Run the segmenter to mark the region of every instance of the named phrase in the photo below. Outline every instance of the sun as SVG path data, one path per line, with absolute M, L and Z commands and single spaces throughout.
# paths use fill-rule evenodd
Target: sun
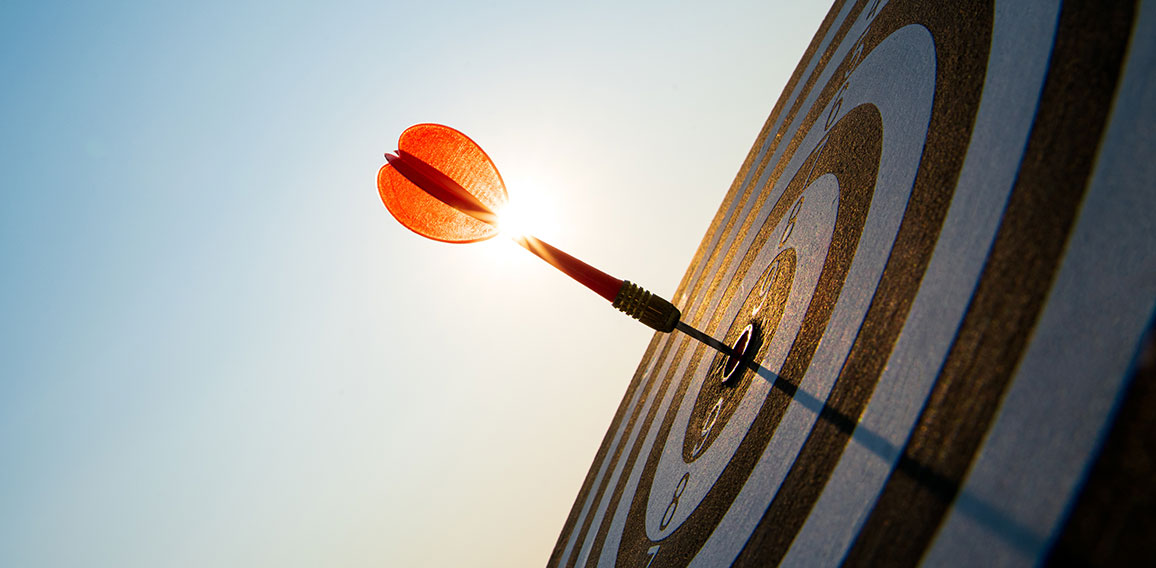
M 529 211 L 517 202 L 509 202 L 498 211 L 499 226 L 498 227 L 501 235 L 513 238 L 530 234 L 530 226 L 532 219 Z
M 545 234 L 549 235 L 557 231 L 557 220 L 553 214 L 553 209 L 540 198 L 525 199 L 529 194 L 520 199 L 510 201 L 497 211 L 499 220 L 499 230 L 502 235 L 512 238 L 529 235 L 541 236 Z

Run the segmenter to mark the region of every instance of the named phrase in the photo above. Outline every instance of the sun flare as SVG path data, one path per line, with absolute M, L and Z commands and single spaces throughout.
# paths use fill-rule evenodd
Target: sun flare
M 512 238 L 528 235 L 539 235 L 556 231 L 556 221 L 551 213 L 551 209 L 538 202 L 532 202 L 522 199 L 510 201 L 498 211 L 499 223 L 499 229 L 502 235 Z
M 513 238 L 529 234 L 530 229 L 529 224 L 531 220 L 527 210 L 515 202 L 509 202 L 498 211 L 499 225 L 499 230 L 502 235 Z

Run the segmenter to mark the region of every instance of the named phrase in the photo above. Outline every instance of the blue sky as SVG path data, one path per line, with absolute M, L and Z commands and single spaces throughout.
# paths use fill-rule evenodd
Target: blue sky
M 754 2 L 542 2 L 278 3 L 14 2 L 0 7 L 0 262 L 0 566 L 227 566 L 540 565 L 544 562 L 651 333 L 508 241 L 452 246 L 422 239 L 396 224 L 377 198 L 374 176 L 403 129 L 417 122 L 443 122 L 464 131 L 488 150 L 507 182 L 511 199 L 538 213 L 538 235 L 596 266 L 669 297 L 826 7 Z

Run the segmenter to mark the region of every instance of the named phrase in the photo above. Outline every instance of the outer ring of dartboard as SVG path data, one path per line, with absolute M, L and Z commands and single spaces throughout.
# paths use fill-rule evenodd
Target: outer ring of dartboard
M 823 326 L 812 324 L 824 321 L 835 304 L 854 256 L 854 246 L 859 240 L 873 192 L 881 132 L 877 110 L 865 105 L 851 111 L 831 129 L 828 142 L 805 162 L 778 201 L 743 260 L 744 272 L 753 267 L 761 271 L 764 267 L 752 264 L 768 238 L 811 179 L 832 173 L 839 179 L 840 207 L 831 242 L 817 286 L 806 305 L 805 329 L 795 338 L 780 377 L 748 429 L 762 435 L 745 437 L 712 488 L 674 533 L 661 540 L 662 553 L 652 565 L 678 564 L 679 559 L 692 555 L 702 541 L 696 536 L 710 533 L 726 511 L 754 465 L 754 461 L 772 438 L 789 400 L 785 390 L 797 387 L 809 359 L 818 343 Z M 629 547 L 631 542 L 642 543 L 643 555 L 656 544 L 647 538 L 644 518 L 650 485 L 641 488 L 621 504 L 630 507 L 621 547 Z M 674 400 L 697 399 L 697 393 L 687 391 L 698 364 L 697 358 L 677 381 Z M 659 442 L 644 461 L 642 480 L 652 480 L 664 446 Z M 675 404 L 661 419 L 657 440 L 667 440 L 678 408 Z M 853 147 L 860 150 L 859 159 L 839 162 L 821 159 L 825 152 L 839 156 Z M 729 328 L 741 328 L 747 324 L 747 316 L 742 312 Z M 735 278 L 726 295 L 734 298 L 740 278 Z M 741 381 L 748 384 L 754 378 L 748 370 Z M 620 547 L 619 563 L 627 560 Z M 782 330 L 788 333 L 795 333 L 801 330 Z
M 552 557 L 552 563 L 571 565 L 576 561 L 584 563 L 596 559 L 607 560 L 606 556 L 601 555 L 604 545 L 609 546 L 612 540 L 617 549 L 617 537 L 607 538 L 607 531 L 614 509 L 621 503 L 630 499 L 635 491 L 626 480 L 630 477 L 629 463 L 635 461 L 632 447 L 637 448 L 654 422 L 654 417 L 643 418 L 646 407 L 651 404 L 656 390 L 660 393 L 667 388 L 662 382 L 671 378 L 669 373 L 681 374 L 690 365 L 690 361 L 679 362 L 685 349 L 685 343 L 663 337 L 656 337 L 644 358 L 643 363 L 623 402 L 618 414 L 589 474 Z M 1055 30 L 1056 40 L 1055 52 L 1046 66 L 1049 79 L 1042 89 L 1037 117 L 1049 116 L 1055 121 L 1057 107 L 1062 107 L 1069 110 L 1059 116 L 1069 118 L 1079 116 L 1079 112 L 1089 110 L 1096 112 L 1107 109 L 1112 102 L 1112 94 L 1117 79 L 1109 67 L 1114 63 L 1118 64 L 1120 55 L 1116 55 L 1117 59 L 1094 57 L 1103 53 L 1093 52 L 1091 57 L 1079 57 L 1085 54 L 1078 49 L 1071 49 L 1072 45 L 1088 38 L 1086 34 L 1071 34 L 1065 39 L 1065 19 L 1068 23 L 1068 33 L 1073 29 L 1094 29 L 1103 35 L 1095 39 L 1102 44 L 1107 37 L 1110 48 L 1126 54 L 1128 38 L 1131 31 L 1130 14 L 1103 18 L 1089 13 L 1089 5 L 1078 6 L 1067 15 L 1069 5 L 1083 4 L 1078 2 L 1065 3 Z M 806 483 L 792 485 L 789 477 L 775 496 L 775 500 L 766 512 L 753 533 L 747 535 L 745 529 L 733 533 L 732 538 L 746 538 L 746 548 L 735 560 L 738 565 L 768 565 L 784 559 L 785 552 L 799 533 L 799 526 L 806 521 L 808 528 L 816 516 L 822 517 L 825 513 L 810 510 L 828 480 L 823 476 L 831 471 L 831 459 L 838 460 L 849 453 L 842 450 L 847 442 L 846 437 L 822 437 L 819 428 L 813 428 L 806 444 L 792 465 L 789 476 L 799 479 L 808 478 Z M 854 547 L 845 559 L 839 551 L 825 563 L 838 562 L 840 558 L 852 563 L 884 563 L 888 558 L 875 555 L 870 551 L 886 549 L 890 553 L 894 549 L 898 554 L 891 554 L 894 560 L 907 564 L 916 563 L 927 545 L 926 534 L 912 539 L 911 522 L 927 524 L 923 531 L 933 534 L 938 522 L 933 517 L 928 525 L 926 515 L 910 515 L 909 502 L 899 502 L 901 506 L 884 506 L 889 494 L 886 489 L 879 497 L 880 502 L 875 505 L 862 529 L 853 528 Z M 709 292 L 701 292 L 707 296 L 706 300 L 698 299 L 699 282 L 711 282 L 710 275 L 714 269 L 726 273 L 729 260 L 720 269 L 716 259 L 722 257 L 718 250 L 719 244 L 742 239 L 742 235 L 726 237 L 730 232 L 737 211 L 746 211 L 742 205 L 744 197 L 728 198 L 708 235 L 707 241 L 688 274 L 689 289 L 675 298 L 684 298 L 693 303 L 716 306 L 718 301 L 709 298 L 718 295 L 712 286 Z M 1063 176 L 1057 178 L 1055 174 L 1046 179 L 1061 181 L 1060 185 L 1084 184 L 1080 176 L 1088 173 L 1086 169 L 1074 168 L 1064 168 L 1065 164 L 1051 157 L 1032 151 L 1032 145 L 1039 139 L 1043 141 L 1062 139 L 1066 136 L 1075 142 L 1068 144 L 1082 145 L 1092 149 L 1093 154 L 1103 126 L 1103 122 L 1089 124 L 1072 121 L 1084 129 L 1060 128 L 1045 124 L 1044 132 L 1040 137 L 1034 132 L 1042 128 L 1033 128 L 1026 152 L 1008 152 L 1008 159 L 1018 161 L 1023 160 L 1023 168 L 1039 167 L 1041 163 L 1046 168 L 1059 165 L 1058 170 L 1063 172 Z M 940 184 L 940 189 L 945 192 L 941 197 L 942 202 L 951 203 L 955 179 L 951 175 L 952 168 L 948 166 L 937 173 L 921 173 L 923 187 L 917 182 L 910 204 L 920 214 L 912 216 L 913 219 L 931 219 L 930 229 L 906 231 L 900 235 L 910 243 L 914 240 L 917 246 L 911 246 L 917 258 L 919 251 L 928 251 L 938 236 L 935 231 L 942 221 L 942 208 L 945 204 L 928 203 L 926 186 L 930 183 Z M 836 3 L 812 45 L 819 46 L 817 50 L 810 52 L 796 73 L 798 79 L 792 79 L 792 84 L 807 82 L 807 77 L 813 77 L 830 64 L 825 58 L 834 50 L 823 47 L 829 43 L 836 46 L 847 43 L 836 30 L 842 28 L 844 5 Z M 784 135 L 778 127 L 782 112 L 788 112 L 783 106 L 794 104 L 807 96 L 810 86 L 801 89 L 794 86 L 788 86 L 789 95 L 782 99 L 773 114 L 756 147 L 763 146 L 757 152 L 753 152 L 743 170 L 747 178 L 742 183 L 744 188 L 753 173 L 759 171 L 758 162 L 771 152 L 767 147 L 774 148 L 779 142 L 779 137 L 783 137 L 783 143 L 787 144 L 792 137 L 790 133 Z M 938 129 L 933 128 L 931 134 L 941 132 L 949 136 L 955 136 L 965 138 L 962 147 L 944 150 L 940 158 L 949 162 L 954 159 L 962 159 L 967 150 L 966 138 L 972 135 L 973 126 L 970 121 L 974 119 L 968 104 L 979 94 L 966 88 L 947 100 L 953 105 L 964 102 L 958 110 L 950 114 L 952 119 L 941 122 Z M 867 319 L 875 328 L 865 323 L 855 341 L 855 347 L 868 352 L 873 347 L 879 347 L 885 355 L 874 358 L 886 361 L 886 353 L 893 343 L 897 331 L 891 331 L 891 326 L 885 324 L 882 318 L 877 315 Z M 888 297 L 902 301 L 905 297 L 901 292 L 909 279 L 918 280 L 925 260 L 915 259 L 889 266 L 878 289 L 891 288 Z M 1094 102 L 1086 103 L 1072 100 L 1063 86 L 1058 90 L 1060 98 L 1047 99 L 1053 74 L 1058 76 L 1057 84 L 1066 81 L 1070 85 L 1073 81 L 1083 84 L 1090 78 L 1100 82 L 1100 86 L 1093 88 L 1091 94 L 1098 96 Z M 1008 243 L 1000 244 L 1004 231 L 1010 224 L 1015 225 L 1018 219 L 1031 218 L 1040 222 L 1039 216 L 1024 215 L 1022 201 L 1017 210 L 1016 198 L 1020 183 L 1017 178 L 1016 187 L 1000 226 L 1000 230 L 989 258 L 998 261 L 1002 250 L 1006 252 Z M 880 517 L 880 508 L 899 512 L 900 516 L 912 516 L 915 521 L 907 521 L 905 526 L 889 529 L 892 533 L 881 540 L 877 537 L 868 537 L 876 517 Z M 836 405 L 837 409 L 849 416 L 854 416 L 858 412 L 855 407 L 871 401 L 871 385 L 867 385 L 867 394 L 843 393 L 843 401 L 839 401 L 839 392 L 833 392 L 828 400 Z M 1001 288 L 999 284 L 1016 283 L 1015 279 L 1000 278 L 997 270 L 984 269 L 977 287 L 977 297 L 983 297 L 985 284 L 992 280 L 996 280 L 996 285 L 990 287 L 996 295 L 1007 293 L 1007 288 Z M 1008 240 L 1013 248 L 1026 244 L 1038 247 L 1041 242 L 1062 242 L 1067 233 L 1062 224 L 1046 237 L 1037 237 L 1031 242 Z M 959 396 L 949 396 L 942 399 L 927 398 L 928 411 L 951 409 L 951 405 L 961 406 Z M 966 328 L 969 319 L 990 319 L 994 312 L 969 308 L 960 327 Z M 987 71 L 983 63 L 962 68 L 973 81 L 983 77 Z M 978 381 L 982 387 L 995 393 L 997 397 L 1006 385 L 993 384 L 989 381 Z M 975 452 L 974 448 L 960 450 L 954 442 L 946 446 L 930 446 L 953 452 Z M 991 56 L 1002 60 L 1019 57 L 1020 53 L 1002 51 Z M 1049 184 L 1047 188 L 1050 192 L 1042 194 L 1050 214 L 1054 184 Z M 696 559 L 705 560 L 707 564 L 728 564 L 732 559 L 720 557 Z M 1047 219 L 1038 225 L 1022 220 L 1018 224 L 1030 226 L 1033 232 L 1039 232 L 1040 227 L 1050 225 Z M 901 305 L 892 318 L 900 326 L 904 325 L 905 315 Z M 859 527 L 865 520 L 839 519 L 836 524 L 845 524 Z M 902 464 L 892 472 L 892 477 L 910 475 L 910 467 L 905 471 Z M 1047 27 L 1046 16 L 1042 21 L 1037 14 L 1032 14 L 1036 26 Z M 862 8 L 855 8 L 855 14 L 847 17 L 848 22 L 863 11 L 872 9 L 872 4 Z M 1063 256 L 1058 252 L 1047 261 L 1052 263 L 1051 271 Z M 1135 7 L 1112 5 L 1111 10 L 1115 12 L 1127 11 Z M 1013 327 L 1014 331 L 1029 329 L 1033 322 L 1026 320 L 1020 327 Z M 963 25 L 959 27 L 965 33 L 979 33 L 969 25 Z M 1015 82 L 1018 78 L 1007 74 L 998 76 L 1005 81 Z M 881 339 L 874 341 L 865 340 L 867 332 L 872 332 Z M 937 101 L 944 86 L 943 80 L 937 80 Z M 1039 302 L 1039 296 L 1048 290 L 1037 286 L 1035 302 Z M 814 562 L 813 548 L 808 547 L 804 554 Z M 658 565 L 665 560 L 654 556 L 650 565 Z M 847 381 L 840 381 L 836 390 L 851 386 Z M 923 433 L 921 420 L 920 427 L 913 435 L 913 439 Z M 875 525 L 887 527 L 891 522 L 882 517 L 884 521 Z M 688 556 L 677 561 L 684 564 L 693 560 Z M 980 426 L 978 435 L 982 436 L 988 426 Z M 649 559 L 642 555 L 640 564 L 646 565 Z M 942 45 L 941 39 L 937 34 L 936 39 L 937 49 Z M 808 107 L 822 107 L 822 101 L 818 101 Z M 864 361 L 857 361 L 860 370 L 864 370 Z M 1068 192 L 1078 197 L 1080 193 L 1078 189 Z M 777 164 L 782 162 L 777 156 L 771 164 Z M 836 520 L 828 517 L 825 522 L 833 524 Z M 1012 267 L 1011 272 L 1018 270 L 1023 274 L 1024 269 Z M 980 88 L 974 83 L 963 87 Z M 941 68 L 940 77 L 946 76 L 946 71 Z M 822 532 L 823 538 L 828 539 L 829 532 Z M 742 190 L 731 195 L 744 196 Z M 1100 7 L 1092 6 L 1091 11 L 1096 12 Z M 1074 210 L 1075 206 L 1070 203 L 1065 206 Z M 937 209 L 940 213 L 939 219 L 934 218 Z M 798 560 L 791 549 L 791 559 Z M 1034 198 L 1038 201 L 1041 195 L 1037 192 Z M 918 246 L 923 241 L 930 243 L 925 246 Z M 782 124 L 791 123 L 789 116 Z M 967 7 L 959 7 L 960 12 L 966 11 Z M 1109 28 L 1102 25 L 1106 22 L 1112 24 Z M 812 65 L 821 70 L 812 72 Z M 1087 92 L 1076 89 L 1081 96 Z M 941 506 L 950 507 L 949 500 Z M 887 487 L 888 491 L 892 484 L 889 479 Z M 990 130 L 986 139 L 991 140 Z M 881 542 L 887 545 L 882 547 L 877 544 Z M 1062 43 L 1067 45 L 1066 51 L 1062 47 Z M 906 456 L 907 448 L 901 448 Z M 781 506 L 787 501 L 795 502 Z M 867 365 L 865 370 L 870 370 L 871 365 Z M 773 122 L 776 128 L 769 128 Z M 919 202 L 922 194 L 924 202 Z M 912 265 L 916 269 L 912 275 Z M 873 376 L 867 372 L 868 379 Z M 876 371 L 874 378 L 879 379 Z M 1078 180 L 1072 183 L 1069 179 Z M 809 448 L 815 451 L 808 453 Z
M 907 10 L 904 3 L 898 2 L 884 7 L 873 15 L 874 20 L 866 33 L 855 45 L 862 45 L 862 52 L 867 52 L 894 30 L 912 23 L 924 25 L 935 37 L 937 58 L 936 99 L 941 100 L 942 93 L 949 92 L 954 103 L 950 109 L 940 105 L 933 110 L 932 126 L 939 129 L 963 126 L 968 129 L 978 107 L 980 87 L 976 82 L 975 68 L 982 70 L 986 57 L 985 35 L 968 26 L 945 19 L 927 20 Z M 719 520 L 729 510 L 729 503 L 743 482 L 742 473 L 749 473 L 750 464 L 741 464 L 736 461 L 727 467 L 741 477 L 723 478 L 711 491 L 688 520 L 674 533 L 661 540 L 662 555 L 650 553 L 656 543 L 649 540 L 638 512 L 647 500 L 649 486 L 641 487 L 632 495 L 625 495 L 620 506 L 631 506 L 631 512 L 622 536 L 618 558 L 618 564 L 641 562 L 656 566 L 681 563 L 695 554 L 704 541 L 712 535 Z M 942 221 L 949 199 L 932 199 L 926 168 L 921 166 L 922 188 L 918 178 L 904 225 L 933 226 L 930 233 L 934 238 L 936 221 Z M 769 396 L 765 420 L 751 429 L 757 434 L 747 436 L 755 446 L 736 451 L 736 458 L 744 458 L 748 462 L 762 454 L 758 447 L 769 442 L 785 404 L 783 400 L 771 402 Z M 930 155 L 942 161 L 944 155 L 957 156 L 961 159 L 954 162 L 954 171 L 938 172 L 937 178 L 951 180 L 957 172 L 968 141 L 929 135 L 925 156 Z M 877 292 L 876 302 L 881 304 L 910 302 L 916 286 L 890 286 Z M 823 109 L 836 94 L 841 81 L 831 81 L 811 109 Z M 656 444 L 647 460 L 642 477 L 644 486 L 652 477 L 657 454 L 661 449 L 661 444 Z M 913 256 L 926 258 L 935 243 L 933 238 L 910 243 L 922 252 Z M 674 411 L 673 407 L 664 418 L 658 439 L 663 441 Z M 958 10 L 953 14 L 991 12 L 989 5 Z M 857 46 L 840 65 L 853 67 Z M 952 28 L 968 29 L 966 37 L 953 37 Z M 905 267 L 908 279 L 917 282 L 918 278 L 910 278 L 911 272 L 927 265 Z M 893 344 L 894 335 L 882 341 L 883 346 Z M 904 270 L 889 265 L 888 270 L 894 274 Z M 782 538 L 788 543 L 791 532 L 787 530 Z M 748 256 L 758 250 L 756 245 L 747 250 Z M 870 386 L 863 390 L 869 399 Z M 908 220 L 918 214 L 922 219 Z M 771 217 L 769 225 L 778 219 Z M 811 122 L 822 118 L 816 115 Z M 869 5 L 862 12 L 873 8 Z M 970 81 L 971 85 L 959 85 Z

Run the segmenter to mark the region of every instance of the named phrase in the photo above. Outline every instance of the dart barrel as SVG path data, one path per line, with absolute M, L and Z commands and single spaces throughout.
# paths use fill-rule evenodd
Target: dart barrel
M 612 304 L 616 308 L 651 328 L 663 332 L 670 332 L 674 330 L 680 319 L 681 315 L 680 310 L 668 301 L 652 293 L 629 281 L 624 281 Z

